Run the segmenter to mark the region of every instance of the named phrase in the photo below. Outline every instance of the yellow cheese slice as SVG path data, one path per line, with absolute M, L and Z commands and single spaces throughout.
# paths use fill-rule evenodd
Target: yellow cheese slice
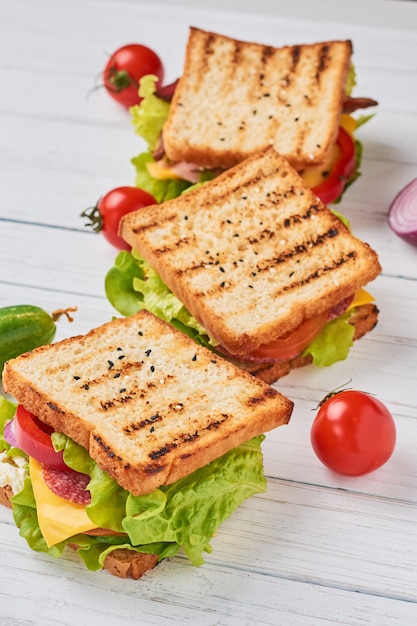
M 327 153 L 324 163 L 320 165 L 307 167 L 300 174 L 305 183 L 311 188 L 321 185 L 326 180 L 326 176 L 331 172 L 340 157 L 340 149 L 338 145 L 334 144 Z
M 29 462 L 29 468 L 35 500 L 37 505 L 37 511 L 39 526 L 48 548 L 76 534 L 86 532 L 97 527 L 88 517 L 84 505 L 75 504 L 56 495 L 51 491 L 42 478 L 42 467 L 40 463 L 34 459 L 30 457 Z
M 347 310 L 350 310 L 359 306 L 361 306 L 372 302 L 376 299 L 364 289 L 360 288 L 361 289 L 358 289 L 352 302 L 349 306 Z
M 169 179 L 174 180 L 178 180 L 182 178 L 171 168 L 167 165 L 164 165 L 162 161 L 151 162 L 146 162 L 146 168 L 151 176 L 155 179 L 160 180 L 167 180 Z
M 304 181 L 309 187 L 313 188 L 318 186 L 325 182 L 326 178 L 325 172 L 329 173 L 331 172 L 340 156 L 340 149 L 336 143 L 330 148 L 323 164 L 316 166 L 306 167 L 301 175 Z M 340 120 L 340 126 L 353 137 L 356 126 L 356 120 L 350 115 L 346 114 L 342 114 Z
M 352 115 L 346 114 L 342 114 L 341 117 L 340 122 L 340 126 L 346 130 L 349 134 L 353 136 L 353 134 L 356 128 L 356 119 L 351 116 Z

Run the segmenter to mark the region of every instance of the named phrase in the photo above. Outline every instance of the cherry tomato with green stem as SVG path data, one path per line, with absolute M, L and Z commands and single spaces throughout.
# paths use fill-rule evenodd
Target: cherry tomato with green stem
M 345 390 L 328 395 L 321 403 L 311 429 L 311 440 L 312 446 L 318 458 L 330 469 L 340 474 L 350 476 L 360 476 L 372 472 L 386 463 L 394 451 L 396 440 L 396 429 L 394 420 L 391 414 L 384 404 L 372 395 L 361 391 Z
M 110 191 L 103 196 L 96 205 L 87 209 L 81 213 L 81 217 L 87 217 L 90 221 L 85 225 L 92 228 L 96 232 L 102 232 L 109 243 L 121 250 L 129 250 L 132 248 L 118 235 L 119 224 L 122 217 L 127 214 L 152 204 L 156 204 L 156 200 L 152 195 L 140 188 L 124 186 L 116 188 Z
M 119 48 L 110 55 L 103 72 L 103 80 L 106 91 L 116 102 L 127 108 L 140 103 L 141 99 L 138 94 L 139 82 L 142 77 L 149 74 L 157 75 L 158 81 L 157 85 L 161 86 L 164 79 L 164 66 L 158 54 L 148 47 L 141 44 L 129 44 Z

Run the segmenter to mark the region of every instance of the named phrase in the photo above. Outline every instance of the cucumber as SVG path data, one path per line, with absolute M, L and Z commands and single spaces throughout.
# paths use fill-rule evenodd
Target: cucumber
M 39 307 L 31 305 L 18 305 L 0 308 L 0 375 L 6 361 L 17 356 L 40 346 L 51 342 L 55 336 L 56 330 L 55 318 Z

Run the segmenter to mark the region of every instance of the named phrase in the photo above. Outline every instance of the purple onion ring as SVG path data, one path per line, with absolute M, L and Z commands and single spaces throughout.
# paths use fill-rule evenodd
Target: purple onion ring
M 388 218 L 388 223 L 393 232 L 412 245 L 417 246 L 417 177 L 404 187 L 396 196 L 389 207 Z
M 17 447 L 18 448 L 19 446 L 15 437 L 14 430 L 14 419 L 6 423 L 5 427 L 4 428 L 4 438 L 9 445 L 13 447 Z

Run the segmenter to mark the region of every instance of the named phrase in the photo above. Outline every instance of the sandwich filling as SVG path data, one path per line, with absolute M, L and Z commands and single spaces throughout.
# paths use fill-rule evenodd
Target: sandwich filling
M 218 175 L 224 169 L 221 165 L 208 167 L 197 163 L 169 158 L 165 148 L 163 136 L 164 127 L 169 117 L 172 99 L 178 86 L 178 80 L 169 87 L 156 92 L 155 82 L 156 78 L 152 76 L 145 76 L 140 83 L 139 93 L 143 99 L 141 104 L 131 108 L 132 122 L 136 133 L 144 139 L 148 146 L 147 152 L 142 153 L 132 160 L 136 170 L 136 185 L 151 193 L 160 202 L 177 196 L 192 185 L 201 184 Z M 355 118 L 351 115 L 356 110 L 375 106 L 377 102 L 370 98 L 352 98 L 351 92 L 355 84 L 355 72 L 351 64 L 346 83 L 343 105 L 335 140 L 327 151 L 324 159 L 320 164 L 313 163 L 295 167 L 317 196 L 325 203 L 339 202 L 344 192 L 360 175 L 360 166 L 362 154 L 362 145 L 354 136 L 355 131 L 373 116 L 371 115 Z
M 65 465 L 62 469 L 51 468 L 51 454 L 47 455 L 37 439 L 44 440 L 34 427 L 28 429 L 16 437 L 16 406 L 3 398 L 0 407 L 0 486 L 3 490 L 12 483 L 13 496 L 11 501 L 15 523 L 31 548 L 54 557 L 61 556 L 66 545 L 75 546 L 88 569 L 95 570 L 102 568 L 107 556 L 116 549 L 123 548 L 133 551 L 156 555 L 159 560 L 176 555 L 181 548 L 192 564 L 198 566 L 204 562 L 203 553 L 211 551 L 210 541 L 220 525 L 246 498 L 266 490 L 261 445 L 264 435 L 259 436 L 227 453 L 213 462 L 171 485 L 163 486 L 144 496 L 134 496 L 98 467 L 86 450 L 62 433 L 48 435 L 58 463 L 63 458 Z M 29 420 L 37 421 L 34 416 L 23 410 Z M 38 457 L 29 456 L 21 444 Z
M 354 328 L 349 321 L 358 308 L 374 302 L 373 296 L 362 288 L 350 297 L 337 304 L 329 311 L 314 317 L 304 322 L 298 327 L 280 338 L 243 355 L 233 354 L 208 335 L 207 330 L 194 318 L 175 294 L 170 290 L 157 273 L 140 254 L 133 250 L 131 252 L 121 251 L 116 258 L 114 266 L 108 271 L 105 281 L 105 287 L 107 298 L 115 309 L 123 315 L 129 316 L 144 308 L 188 335 L 198 343 L 227 358 L 235 363 L 248 369 L 257 369 L 259 364 L 269 364 L 279 361 L 287 361 L 298 355 L 311 355 L 313 364 L 320 367 L 326 367 L 346 358 L 353 344 Z
M 146 554 L 155 562 L 183 551 L 192 564 L 200 565 L 220 524 L 247 498 L 266 489 L 261 446 L 264 433 L 289 421 L 294 403 L 277 391 L 196 344 L 187 337 L 148 312 L 143 311 L 126 318 L 117 318 L 85 334 L 41 347 L 6 362 L 3 373 L 4 390 L 15 398 L 18 405 L 0 397 L 0 491 L 2 504 L 9 496 L 16 524 L 32 549 L 60 557 L 66 545 L 76 548 L 89 569 L 110 568 L 107 560 L 117 561 L 121 552 L 143 563 Z

